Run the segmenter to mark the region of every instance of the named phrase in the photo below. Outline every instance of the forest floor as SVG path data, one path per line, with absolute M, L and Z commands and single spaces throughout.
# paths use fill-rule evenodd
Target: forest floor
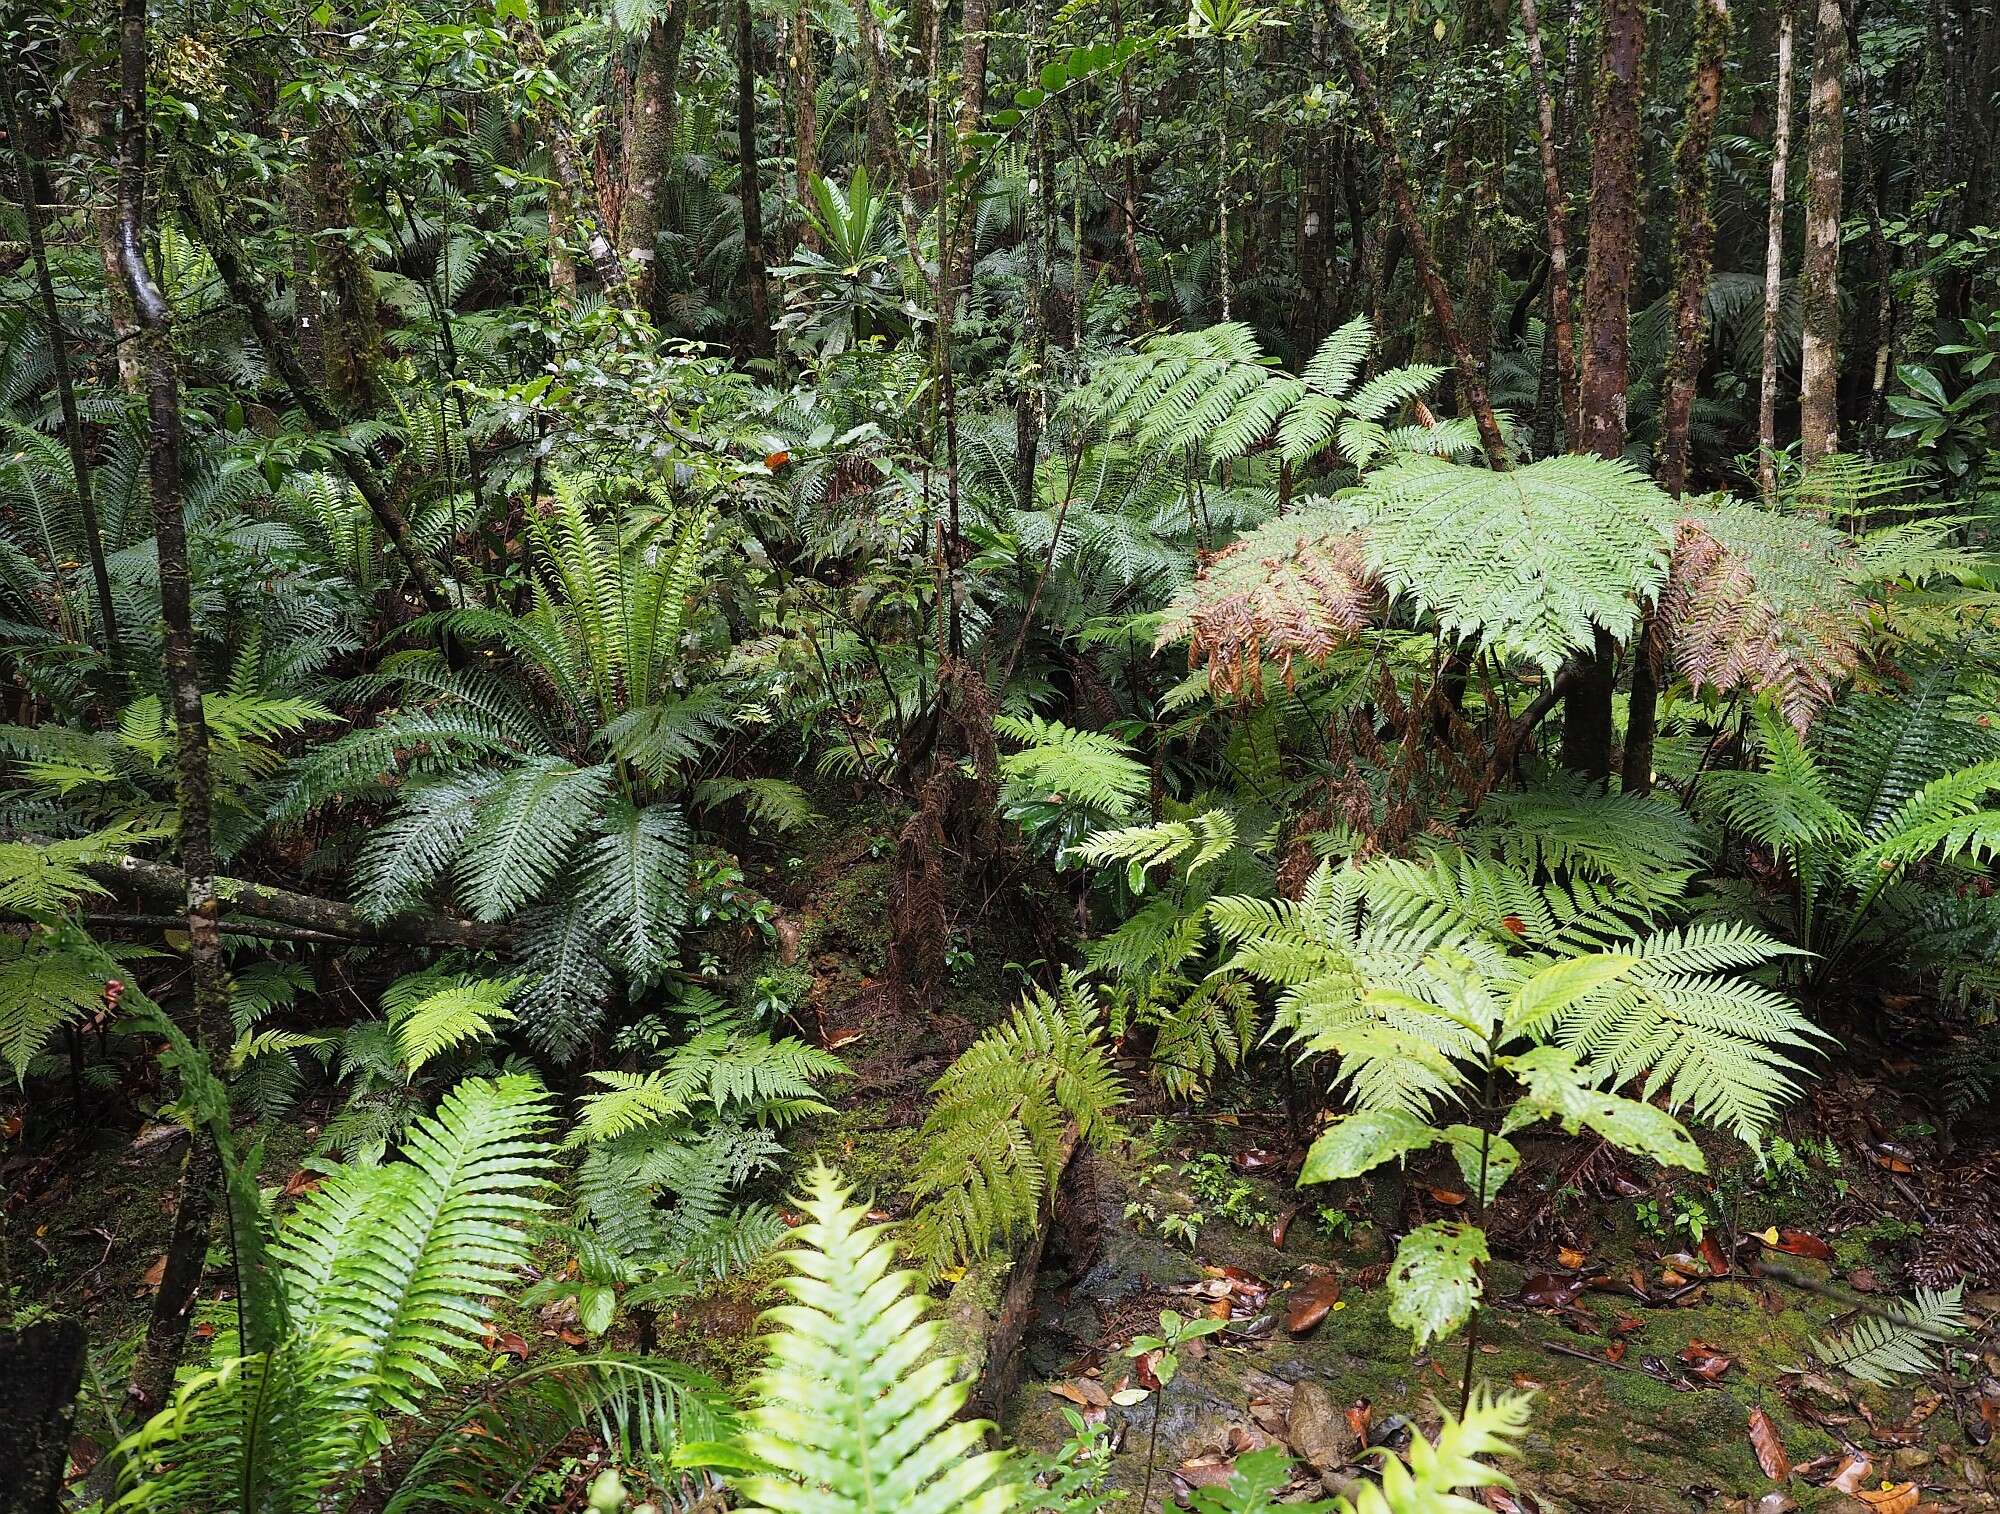
M 1486 1222 L 1495 1246 L 1472 1364 L 1477 1380 L 1537 1390 L 1516 1504 L 1496 1495 L 1495 1510 L 1614 1511 L 1849 1509 L 1906 1513 L 1882 1488 L 1912 1482 L 1925 1510 L 2000 1510 L 2000 1153 L 1989 1133 L 1940 1133 L 1917 1066 L 1877 1056 L 1874 1074 L 1829 1072 L 1786 1124 L 1793 1159 L 1760 1176 L 1733 1142 L 1710 1141 L 1712 1176 L 1669 1184 L 1584 1138 L 1525 1142 L 1523 1168 Z M 1297 1498 L 1338 1490 L 1365 1471 L 1364 1445 L 1390 1444 L 1457 1403 L 1468 1348 L 1462 1334 L 1414 1356 L 1382 1285 L 1393 1234 L 1410 1224 L 1466 1212 L 1450 1164 L 1304 1193 L 1292 1185 L 1307 1140 L 1276 1091 L 1244 1088 L 1242 1105 L 1189 1116 L 1142 1092 L 1114 1144 L 1077 1154 L 1056 1200 L 1020 1340 L 987 1341 L 1006 1262 L 951 1289 L 952 1347 L 975 1358 L 1010 1443 L 1050 1451 L 1071 1435 L 1064 1409 L 1113 1429 L 1112 1483 L 1165 1508 L 1250 1448 L 1283 1441 L 1298 1460 Z M 1010 1007 L 1010 963 L 1035 959 L 1034 939 L 984 940 L 930 1014 L 898 1012 L 881 982 L 889 851 L 862 825 L 839 825 L 794 846 L 797 856 L 758 880 L 782 906 L 772 937 L 744 952 L 739 975 L 791 973 L 796 1030 L 848 1059 L 854 1075 L 830 1093 L 836 1112 L 802 1128 L 786 1183 L 823 1158 L 890 1218 L 902 1214 L 928 1087 L 966 1044 Z M 34 1155 L 0 1146 L 0 1182 L 12 1197 L 12 1264 L 26 1294 L 89 1320 L 98 1383 L 113 1396 L 142 1326 L 169 1224 L 178 1132 L 98 1120 Z M 1848 1322 L 1855 1298 L 1886 1300 L 1963 1277 L 1971 1331 L 1925 1379 L 1884 1389 L 1811 1366 L 1808 1342 Z M 771 1263 L 681 1303 L 661 1324 L 659 1350 L 731 1383 L 748 1377 L 777 1268 Z M 1191 1346 L 1168 1389 L 1128 1408 L 1108 1401 L 1137 1371 L 1122 1349 L 1167 1311 L 1228 1316 L 1230 1329 Z M 304 1115 L 273 1130 L 262 1169 L 280 1204 L 311 1178 L 303 1164 L 321 1120 Z M 584 1344 L 565 1320 L 513 1307 L 496 1328 L 494 1348 L 530 1359 Z M 213 1271 L 195 1325 L 201 1342 L 234 1326 L 227 1273 Z M 80 1415 L 79 1469 L 101 1454 L 102 1415 Z M 1761 1413 L 1773 1432 L 1760 1456 L 1751 1423 Z

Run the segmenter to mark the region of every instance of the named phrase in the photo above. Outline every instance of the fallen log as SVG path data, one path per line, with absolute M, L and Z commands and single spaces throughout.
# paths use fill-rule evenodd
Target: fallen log
M 366 919 L 349 904 L 242 880 L 219 877 L 214 882 L 225 916 L 252 917 L 343 940 L 489 950 L 501 949 L 511 939 L 508 927 L 438 914 L 405 914 L 380 922 Z M 146 898 L 177 901 L 185 898 L 185 876 L 181 868 L 129 855 L 85 866 L 87 871 L 100 881 L 115 887 L 123 886 Z

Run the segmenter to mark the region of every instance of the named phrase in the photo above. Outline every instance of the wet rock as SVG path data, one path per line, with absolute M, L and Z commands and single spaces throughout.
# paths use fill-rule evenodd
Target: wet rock
M 1295 1453 L 1322 1474 L 1346 1465 L 1346 1429 L 1343 1414 L 1330 1393 L 1317 1382 L 1303 1381 L 1295 1387 L 1287 1420 L 1287 1439 Z

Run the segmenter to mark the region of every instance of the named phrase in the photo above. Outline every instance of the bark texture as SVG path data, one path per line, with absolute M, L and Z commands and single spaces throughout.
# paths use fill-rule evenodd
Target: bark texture
M 1766 248 L 1759 418 L 1759 487 L 1767 502 L 1775 496 L 1777 364 L 1794 77 L 1794 21 L 1790 0 L 1784 0 L 1778 21 L 1772 163 Z
M 1573 439 L 1579 432 L 1574 310 L 1568 247 L 1569 206 L 1561 172 L 1554 101 L 1545 60 L 1540 19 L 1535 0 L 1520 0 L 1526 50 L 1538 101 L 1538 149 L 1543 173 L 1549 257 L 1548 290 L 1550 325 L 1545 340 L 1553 345 L 1553 355 L 1546 360 L 1553 370 L 1564 433 Z
M 1583 342 L 1578 429 L 1571 446 L 1612 460 L 1622 457 L 1626 441 L 1630 354 L 1629 306 L 1638 263 L 1641 220 L 1638 188 L 1647 17 L 1643 0 L 1605 0 L 1589 198 L 1588 257 L 1583 300 Z M 1591 779 L 1605 779 L 1610 773 L 1615 644 L 1601 629 L 1579 677 L 1563 703 L 1563 764 Z
M 749 347 L 753 355 L 766 356 L 771 352 L 772 335 L 762 218 L 762 191 L 757 130 L 755 36 L 749 0 L 737 0 L 735 11 L 737 38 L 737 121 L 739 164 L 739 197 L 744 241 L 744 278 L 750 318 Z
M 1812 79 L 1808 109 L 1805 249 L 1801 280 L 1802 324 L 1800 399 L 1801 457 L 1807 467 L 1839 449 L 1838 387 L 1840 323 L 1839 275 L 1844 153 L 1843 86 L 1847 55 L 1846 29 L 1839 0 L 1819 0 L 1815 28 Z
M 147 0 L 121 0 L 121 105 L 118 151 L 119 265 L 139 323 L 138 341 L 147 384 L 149 483 L 156 541 L 163 630 L 163 672 L 176 733 L 176 801 L 193 1008 L 190 1038 L 205 1048 L 226 1044 L 231 1027 L 231 988 L 221 939 L 211 836 L 211 795 L 207 737 L 192 627 L 190 570 L 184 518 L 181 417 L 171 309 L 154 280 L 144 250 L 147 137 Z M 127 1410 L 149 1413 L 162 1405 L 180 1359 L 203 1263 L 219 1168 L 213 1142 L 194 1141 L 182 1172 L 174 1230 L 161 1283 L 127 1388 Z
M 642 37 L 635 74 L 627 141 L 625 186 L 620 206 L 618 245 L 635 307 L 649 310 L 655 291 L 657 268 L 656 246 L 677 126 L 677 76 L 687 25 L 686 0 L 676 0 L 665 17 L 653 18 Z

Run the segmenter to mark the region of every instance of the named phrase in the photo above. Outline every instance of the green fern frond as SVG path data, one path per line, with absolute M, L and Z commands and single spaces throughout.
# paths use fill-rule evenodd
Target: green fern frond
M 677 806 L 660 804 L 640 809 L 620 801 L 612 803 L 600 821 L 600 834 L 587 851 L 580 879 L 583 899 L 611 954 L 639 981 L 652 980 L 669 965 L 680 930 L 688 916 L 688 884 L 692 867 L 689 830 Z
M 1877 1386 L 1889 1387 L 1906 1377 L 1928 1373 L 1936 1369 L 1935 1347 L 1965 1333 L 1962 1282 L 1946 1290 L 1919 1289 L 1912 1301 L 1896 1305 L 1893 1318 L 1874 1313 L 1863 1314 L 1847 1332 L 1813 1340 L 1809 1348 L 1822 1363 Z
M 466 901 L 476 919 L 500 921 L 536 898 L 551 884 L 588 829 L 596 822 L 611 791 L 614 776 L 607 765 L 578 768 L 556 757 L 533 758 L 504 773 L 480 808 L 478 818 L 461 852 L 457 876 Z
M 526 1224 L 546 1207 L 536 1195 L 548 1179 L 553 1148 L 541 1138 L 550 1095 L 529 1076 L 465 1080 L 447 1094 L 434 1113 L 404 1130 L 399 1161 L 383 1166 L 338 1168 L 291 1213 L 278 1245 L 295 1328 L 305 1333 L 323 1330 L 359 1341 L 348 1378 L 364 1404 L 414 1411 L 421 1386 L 435 1386 L 453 1358 L 474 1346 L 485 1328 L 487 1303 L 502 1292 L 531 1254 Z
M 35 928 L 26 940 L 0 934 L 0 1053 L 20 1083 L 25 1079 L 27 1068 L 57 1030 L 103 1008 L 106 978 L 96 954 L 73 949 L 70 940 L 75 928 L 65 925 L 54 930 Z
M 1408 598 L 1453 637 L 1472 637 L 1529 659 L 1553 677 L 1577 649 L 1591 647 L 1599 628 L 1620 641 L 1631 638 L 1642 606 L 1666 581 L 1671 503 L 1649 480 L 1627 465 L 1580 454 L 1548 458 L 1505 473 L 1416 456 L 1404 456 L 1369 474 L 1355 502 L 1366 516 L 1368 557 L 1394 595 Z
M 592 1071 L 586 1076 L 608 1089 L 605 1093 L 582 1097 L 577 1124 L 565 1141 L 566 1146 L 595 1144 L 612 1140 L 685 1115 L 690 1107 L 685 1097 L 677 1093 L 661 1072 L 639 1074 L 616 1071 Z
M 733 801 L 741 802 L 751 822 L 769 826 L 779 832 L 791 831 L 809 824 L 818 817 L 808 795 L 794 783 L 776 778 L 717 778 L 702 781 L 695 786 L 693 802 L 699 808 L 714 808 Z
M 408 1074 L 413 1077 L 425 1063 L 448 1049 L 494 1036 L 496 1025 L 516 1018 L 505 1003 L 522 984 L 522 978 L 488 979 L 464 976 L 438 983 L 416 1001 L 396 1005 L 390 1016 L 401 1058 Z
M 908 1233 L 909 1248 L 932 1269 L 977 1259 L 1033 1222 L 1054 1179 L 1065 1127 L 1074 1124 L 1081 1140 L 1102 1141 L 1124 1093 L 1099 1037 L 1099 1009 L 1088 986 L 1072 974 L 1057 996 L 1031 989 L 1007 1021 L 986 1033 L 959 1057 L 934 1086 L 935 1102 L 923 1126 L 918 1169 L 910 1189 L 918 1206 Z
M 1147 871 L 1152 867 L 1173 865 L 1193 851 L 1182 870 L 1189 878 L 1230 851 L 1238 842 L 1234 816 L 1223 810 L 1210 810 L 1185 819 L 1097 832 L 1069 851 L 1067 856 L 1095 866 L 1115 861 L 1126 863 L 1128 885 L 1134 893 L 1143 891 Z
M 1081 731 L 1041 717 L 999 715 L 994 720 L 995 731 L 1022 746 L 1001 758 L 1001 771 L 1012 782 L 1041 793 L 1052 793 L 1114 815 L 1124 815 L 1150 786 L 1150 773 L 1123 742 L 1105 733 Z
M 1020 1496 L 1003 1455 L 979 1449 L 987 1427 L 957 1417 L 970 1391 L 952 1360 L 935 1350 L 942 1326 L 926 1319 L 915 1275 L 892 1272 L 894 1251 L 824 1168 L 818 1168 L 800 1202 L 808 1217 L 786 1255 L 794 1272 L 783 1284 L 795 1302 L 770 1312 L 769 1359 L 739 1441 L 762 1471 L 736 1484 L 748 1508 L 772 1514 L 852 1514 L 891 1509 L 901 1514 L 1009 1514 Z

